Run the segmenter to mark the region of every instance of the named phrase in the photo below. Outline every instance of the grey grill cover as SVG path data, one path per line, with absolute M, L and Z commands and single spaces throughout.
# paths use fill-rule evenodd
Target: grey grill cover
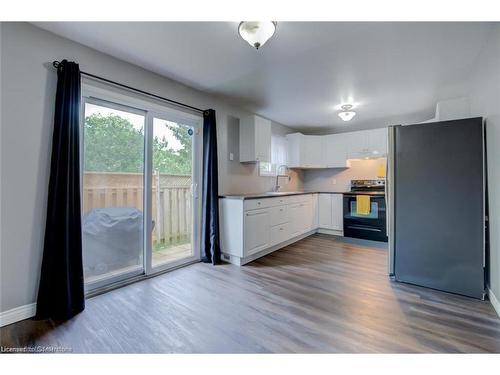
M 143 215 L 141 211 L 135 208 L 118 207 L 116 208 L 105 208 L 93 209 L 84 215 L 82 224 L 83 230 L 83 259 L 85 276 L 94 276 L 123 268 L 129 266 L 141 264 L 143 244 L 142 241 L 143 219 Z

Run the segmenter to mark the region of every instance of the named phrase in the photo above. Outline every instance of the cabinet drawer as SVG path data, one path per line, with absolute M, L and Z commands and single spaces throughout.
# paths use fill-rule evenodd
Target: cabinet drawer
M 275 197 L 255 199 L 248 199 L 244 201 L 244 209 L 245 211 L 276 206 L 285 205 L 289 203 L 290 196 L 283 196 L 281 197 Z
M 277 197 L 269 198 L 269 205 L 270 207 L 275 206 L 286 205 L 289 201 L 290 196 L 284 196 L 282 197 Z
M 283 206 L 276 206 L 269 208 L 270 216 L 270 225 L 273 226 L 284 223 L 288 222 L 289 220 L 287 212 L 288 212 L 288 209 L 286 205 L 281 205 Z
M 262 199 L 246 199 L 244 202 L 244 209 L 245 211 L 258 209 L 270 207 L 272 202 L 269 198 L 264 198 Z
M 293 195 L 288 197 L 288 199 L 287 203 L 290 204 L 300 203 L 307 202 L 311 202 L 312 196 L 312 194 L 299 194 L 297 195 Z
M 289 239 L 290 237 L 289 224 L 287 223 L 283 223 L 285 224 L 282 224 L 271 227 L 270 234 L 270 244 L 271 246 L 285 241 Z

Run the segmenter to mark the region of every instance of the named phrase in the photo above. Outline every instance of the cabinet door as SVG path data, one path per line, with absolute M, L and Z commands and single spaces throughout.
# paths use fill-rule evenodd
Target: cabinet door
M 347 151 L 348 135 L 344 134 L 333 134 L 331 135 L 327 135 L 322 137 L 323 143 L 322 147 L 323 153 L 323 162 L 326 167 L 333 168 L 346 167 Z
M 277 206 L 269 208 L 270 216 L 270 225 L 273 226 L 285 223 L 289 221 L 289 219 L 287 211 L 287 206 L 285 205 L 280 205 L 282 206 Z
M 315 168 L 324 166 L 323 160 L 323 156 L 322 147 L 323 147 L 322 140 L 322 136 L 303 136 L 301 140 L 300 164 L 304 167 L 309 168 Z
M 385 156 L 387 153 L 387 143 L 388 133 L 387 128 L 382 128 L 376 129 L 366 131 L 366 140 L 367 148 L 371 154 L 376 155 Z
M 332 222 L 331 229 L 333 229 L 341 231 L 343 230 L 343 195 L 341 194 L 331 194 L 331 204 Z
M 289 239 L 290 238 L 289 229 L 289 224 L 287 223 L 282 223 L 284 224 L 277 225 L 273 227 L 271 227 L 270 232 L 270 245 L 272 246 L 285 241 Z
M 270 121 L 257 116 L 255 116 L 255 145 L 256 159 L 257 161 L 270 162 L 271 160 L 271 123 Z
M 311 198 L 312 208 L 311 206 L 312 218 L 312 224 L 310 229 L 317 229 L 318 227 L 318 194 L 312 194 Z
M 367 149 L 366 140 L 366 135 L 365 131 L 357 131 L 355 132 L 350 132 L 345 134 L 346 148 L 347 157 L 350 158 L 357 157 L 361 154 L 366 153 Z
M 247 256 L 269 247 L 270 237 L 269 212 L 267 208 L 262 210 L 245 211 L 244 224 L 244 248 L 245 256 Z
M 302 210 L 302 226 L 301 233 L 309 232 L 312 228 L 313 230 L 314 221 L 314 217 L 313 206 L 311 201 L 307 201 L 309 202 L 303 203 Z
M 294 237 L 299 235 L 301 232 L 303 224 L 302 223 L 302 217 L 301 219 L 302 209 L 303 203 L 295 203 L 297 204 L 293 204 L 288 207 L 288 213 L 290 222 L 289 225 L 289 229 L 290 237 Z
M 296 167 L 300 167 L 300 145 L 301 141 L 300 140 L 302 136 L 300 133 L 290 134 L 286 135 L 287 143 L 287 166 L 292 168 Z
M 318 224 L 320 228 L 324 228 L 329 229 L 332 227 L 332 194 L 319 194 L 318 201 Z

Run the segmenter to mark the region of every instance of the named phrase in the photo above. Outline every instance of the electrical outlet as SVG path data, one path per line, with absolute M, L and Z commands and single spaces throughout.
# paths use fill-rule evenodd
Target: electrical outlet
M 332 179 L 332 184 L 335 185 L 337 184 L 337 180 L 336 179 Z
M 232 161 L 234 160 L 234 154 L 233 153 L 229 153 L 229 160 Z

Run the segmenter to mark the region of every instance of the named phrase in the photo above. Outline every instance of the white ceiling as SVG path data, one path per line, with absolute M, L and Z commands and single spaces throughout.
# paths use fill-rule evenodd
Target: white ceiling
M 162 22 L 158 23 L 86 22 L 61 22 L 56 23 L 35 23 L 40 27 L 121 59 L 207 92 L 220 95 L 252 111 L 288 126 L 313 131 L 343 131 L 399 123 L 425 120 L 433 116 L 436 100 L 464 95 L 465 84 L 491 26 L 487 23 L 383 23 L 279 22 L 275 36 L 257 52 L 237 35 L 238 22 Z M 350 123 L 344 123 L 337 117 L 335 107 L 345 101 L 354 101 L 358 115 Z

